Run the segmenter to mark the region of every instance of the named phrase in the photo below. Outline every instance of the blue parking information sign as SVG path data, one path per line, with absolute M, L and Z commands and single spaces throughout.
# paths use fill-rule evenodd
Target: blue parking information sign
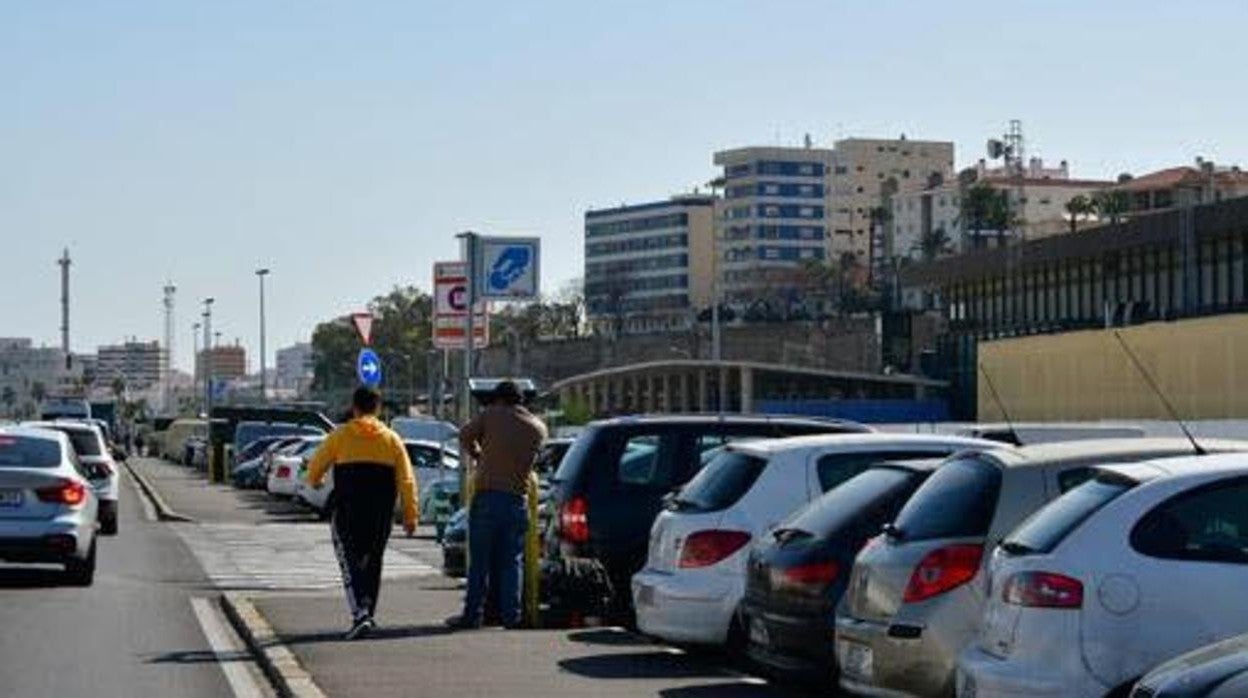
M 478 300 L 514 300 L 535 299 L 539 294 L 540 264 L 540 240 L 536 238 L 482 237 L 477 244 L 478 255 L 476 267 L 477 296 Z
M 360 351 L 357 360 L 357 375 L 361 383 L 366 386 L 374 388 L 380 385 L 382 378 L 382 367 L 380 359 L 374 350 L 369 348 L 365 348 Z

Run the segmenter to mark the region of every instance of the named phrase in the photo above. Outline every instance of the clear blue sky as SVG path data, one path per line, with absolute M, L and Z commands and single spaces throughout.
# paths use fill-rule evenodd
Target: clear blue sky
M 1002 133 L 1009 118 L 1023 118 L 1030 152 L 1052 160 L 1069 159 L 1077 176 L 1100 177 L 1190 162 L 1198 154 L 1226 163 L 1248 163 L 1243 47 L 1248 5 L 1241 1 L 1185 3 L 1081 2 L 978 3 L 737 1 L 623 2 L 50 2 L 13 0 L 0 5 L 0 261 L 3 271 L 0 334 L 57 342 L 58 250 L 69 244 L 75 261 L 73 343 L 77 351 L 130 336 L 157 338 L 162 334 L 160 290 L 166 277 L 178 284 L 178 364 L 187 366 L 198 299 L 216 296 L 216 327 L 253 349 L 258 333 L 255 267 L 271 266 L 269 350 L 308 337 L 315 322 L 355 309 L 394 284 L 429 285 L 431 262 L 456 256 L 455 231 L 542 235 L 546 290 L 581 275 L 581 217 L 585 208 L 660 198 L 711 179 L 713 150 L 750 144 L 797 143 L 806 131 L 823 145 L 841 135 L 922 137 L 955 140 L 963 165 L 979 157 L 985 137 Z

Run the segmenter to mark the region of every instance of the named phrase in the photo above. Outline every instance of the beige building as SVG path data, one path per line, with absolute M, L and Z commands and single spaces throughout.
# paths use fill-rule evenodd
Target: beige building
M 945 230 L 953 251 L 960 252 L 983 247 L 990 247 L 1010 231 L 972 229 L 962 215 L 962 200 L 966 187 L 955 181 L 947 180 L 921 190 L 899 193 L 892 197 L 888 240 L 883 247 L 885 258 L 921 259 L 921 241 L 934 230 Z M 1020 182 L 1007 176 L 1002 169 L 987 168 L 982 159 L 976 167 L 976 183 L 984 183 L 1006 193 L 1012 210 L 1019 212 L 1022 221 L 1021 230 L 1025 239 L 1036 239 L 1070 231 L 1070 218 L 1066 208 L 1067 203 L 1076 196 L 1090 197 L 1113 185 L 1112 181 L 1071 179 L 1067 162 L 1063 160 L 1058 168 L 1046 168 L 1038 157 L 1028 163 L 1024 179 Z M 1100 224 L 1093 215 L 1075 220 L 1076 226 L 1085 227 Z M 1022 206 L 1018 205 L 1020 184 L 1022 191 Z
M 710 305 L 713 281 L 714 195 L 694 194 L 675 196 L 668 200 L 585 212 L 585 262 L 584 285 L 587 313 L 590 324 L 606 332 L 629 334 L 664 331 L 688 328 L 695 322 L 697 313 Z
M 884 205 L 886 193 L 918 191 L 937 178 L 948 178 L 952 175 L 954 147 L 951 142 L 915 141 L 904 137 L 896 139 L 846 139 L 835 142 L 831 149 L 813 147 L 808 138 L 805 147 L 748 147 L 715 152 L 713 163 L 723 169 L 718 182 L 724 189 L 724 199 L 717 204 L 717 232 L 720 242 L 721 277 L 728 302 L 748 303 L 791 280 L 793 271 L 810 262 L 852 267 L 860 282 L 866 282 L 873 248 L 878 242 L 873 210 Z
M 204 360 L 206 354 L 211 357 L 212 376 L 213 380 L 231 380 L 240 379 L 246 376 L 246 355 L 245 350 L 240 344 L 216 346 L 206 352 L 201 350 L 196 362 L 196 380 L 202 380 Z
M 121 344 L 101 346 L 98 349 L 95 369 L 98 382 L 111 384 L 116 378 L 120 378 L 132 389 L 142 389 L 160 383 L 164 364 L 164 351 L 157 341 L 146 342 L 128 341 Z

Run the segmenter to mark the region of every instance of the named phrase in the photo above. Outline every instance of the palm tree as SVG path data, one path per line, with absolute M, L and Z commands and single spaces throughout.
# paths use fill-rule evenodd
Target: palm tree
M 1095 207 L 1092 199 L 1083 194 L 1078 194 L 1070 199 L 1065 206 L 1069 218 L 1070 232 L 1072 233 L 1077 232 L 1078 219 L 1082 217 L 1086 218 L 1095 212 Z
M 925 261 L 932 261 L 953 251 L 952 239 L 942 226 L 933 229 L 926 233 L 915 243 L 913 251 L 919 253 L 921 259 Z
M 1103 217 L 1108 218 L 1111 224 L 1116 225 L 1120 222 L 1124 214 L 1128 211 L 1130 202 L 1126 192 L 1119 190 L 1103 190 L 1094 195 L 1091 202 L 1094 211 Z
M 958 221 L 964 230 L 980 233 L 987 230 L 997 231 L 998 236 L 1002 236 L 1011 224 L 1010 208 L 1006 191 L 997 189 L 985 182 L 977 182 L 967 187 L 962 197 Z

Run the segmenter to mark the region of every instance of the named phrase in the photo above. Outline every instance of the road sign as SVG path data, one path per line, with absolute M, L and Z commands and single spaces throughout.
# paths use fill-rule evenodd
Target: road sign
M 371 330 L 374 318 L 372 314 L 367 312 L 353 313 L 351 317 L 354 326 L 362 341 L 366 346 L 370 344 L 371 334 Z
M 464 262 L 435 262 L 434 267 L 434 297 L 433 344 L 438 349 L 464 349 L 464 328 L 467 311 L 467 280 Z M 489 332 L 486 302 L 477 302 L 474 320 L 474 347 L 483 348 L 489 345 Z
M 375 351 L 370 348 L 365 348 L 360 351 L 357 360 L 357 375 L 361 383 L 366 386 L 375 388 L 382 382 L 382 366 L 380 358 Z
M 537 298 L 539 292 L 540 270 L 540 238 L 482 237 L 477 240 L 476 286 L 477 298 L 485 300 L 524 300 Z

